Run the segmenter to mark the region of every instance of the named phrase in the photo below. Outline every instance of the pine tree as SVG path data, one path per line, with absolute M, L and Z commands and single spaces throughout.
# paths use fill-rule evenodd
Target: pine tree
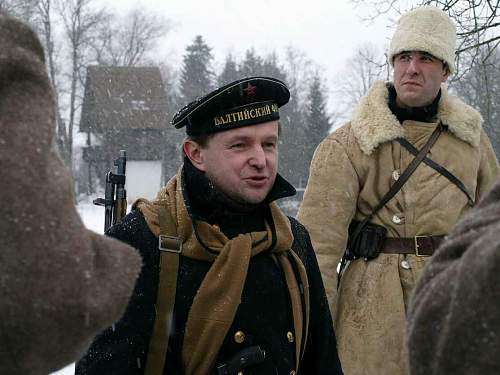
M 278 58 L 276 52 L 273 51 L 268 55 L 264 58 L 262 65 L 260 75 L 267 76 L 285 81 L 287 77 L 286 78 L 285 68 L 279 63 Z
M 193 43 L 186 48 L 186 52 L 183 58 L 183 66 L 181 71 L 180 86 L 181 101 L 186 104 L 201 96 L 210 92 L 213 88 L 213 80 L 214 74 L 211 67 L 211 63 L 213 59 L 210 47 L 206 44 L 201 35 L 197 35 L 194 40 Z
M 263 71 L 263 58 L 257 55 L 254 48 L 250 48 L 252 49 L 247 50 L 245 55 L 245 59 L 241 62 L 239 70 L 243 78 L 244 77 L 255 76 L 262 75 Z
M 317 72 L 312 78 L 309 88 L 306 111 L 307 137 L 304 141 L 307 146 L 305 157 L 309 163 L 312 158 L 315 149 L 320 142 L 328 135 L 331 125 L 330 117 L 327 112 L 326 105 L 327 98 L 324 93 L 325 91 L 322 85 L 322 81 L 320 76 Z
M 224 67 L 220 75 L 218 76 L 217 81 L 218 85 L 221 86 L 242 78 L 238 70 L 237 64 L 232 54 L 227 54 L 225 62 Z

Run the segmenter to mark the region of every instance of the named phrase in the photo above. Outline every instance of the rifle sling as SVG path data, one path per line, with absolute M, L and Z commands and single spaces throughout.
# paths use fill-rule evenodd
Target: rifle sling
M 170 213 L 165 207 L 161 207 L 159 213 L 160 230 L 159 243 L 160 258 L 159 265 L 159 279 L 158 290 L 155 308 L 156 310 L 156 315 L 152 334 L 147 355 L 145 375 L 162 375 L 164 371 L 165 362 L 172 325 L 176 291 L 179 262 L 179 257 L 182 250 L 181 240 L 177 236 L 177 231 L 175 223 Z
M 346 256 L 351 243 L 353 243 L 363 228 L 375 214 L 391 200 L 403 186 L 414 172 L 426 156 L 439 137 L 443 130 L 443 125 L 440 121 L 426 143 L 418 152 L 418 153 L 385 195 L 380 200 L 376 207 L 374 207 L 370 214 L 363 219 L 356 227 L 352 235 L 349 239 L 347 247 L 342 258 L 338 275 L 338 279 L 337 288 L 338 288 L 343 270 L 346 265 L 348 260 Z
M 474 206 L 475 203 L 465 186 L 459 179 L 444 167 L 439 164 L 426 156 L 423 160 L 424 163 L 433 169 L 446 178 L 452 183 L 458 187 L 466 196 L 468 200 L 469 205 Z M 409 142 L 405 138 L 400 138 L 396 140 L 409 152 L 415 156 L 418 154 L 418 150 Z

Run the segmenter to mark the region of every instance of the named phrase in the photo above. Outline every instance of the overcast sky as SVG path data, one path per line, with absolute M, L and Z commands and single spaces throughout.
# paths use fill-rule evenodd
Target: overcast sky
M 232 52 L 237 58 L 242 57 L 247 49 L 253 46 L 261 56 L 273 50 L 281 53 L 286 46 L 292 45 L 302 51 L 324 70 L 324 74 L 328 81 L 326 86 L 332 85 L 334 77 L 344 69 L 346 61 L 363 42 L 375 43 L 381 47 L 386 46 L 391 32 L 388 20 L 381 18 L 370 24 L 363 21 L 359 10 L 348 0 L 254 0 L 250 1 L 232 0 L 97 0 L 97 2 L 119 13 L 125 13 L 132 8 L 138 6 L 150 9 L 174 22 L 175 26 L 165 39 L 165 45 L 160 53 L 169 58 L 171 65 L 178 69 L 186 46 L 191 43 L 196 35 L 202 35 L 207 43 L 212 47 L 216 63 L 221 64 L 228 52 Z

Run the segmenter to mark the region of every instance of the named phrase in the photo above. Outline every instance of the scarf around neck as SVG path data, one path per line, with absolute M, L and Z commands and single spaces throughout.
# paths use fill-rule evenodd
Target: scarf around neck
M 400 123 L 402 123 L 406 120 L 413 120 L 423 122 L 433 122 L 438 112 L 438 108 L 441 97 L 441 91 L 440 89 L 435 99 L 429 104 L 425 106 L 419 107 L 411 107 L 407 108 L 399 107 L 396 101 L 397 95 L 395 87 L 393 85 L 389 85 L 388 88 L 389 93 L 388 104 L 390 110 L 397 118 Z
M 212 263 L 196 294 L 189 312 L 185 329 L 182 353 L 182 360 L 187 375 L 210 373 L 215 364 L 220 348 L 236 314 L 241 298 L 251 257 L 266 251 L 271 253 L 279 262 L 283 270 L 291 300 L 296 338 L 296 364 L 297 370 L 300 362 L 302 335 L 307 336 L 309 309 L 309 292 L 307 276 L 304 266 L 300 259 L 293 251 L 289 251 L 293 242 L 293 236 L 289 220 L 273 201 L 269 206 L 271 217 L 265 224 L 266 231 L 241 234 L 229 240 L 216 225 L 211 225 L 204 221 L 192 220 L 185 205 L 184 192 L 182 188 L 183 174 L 181 169 L 158 194 L 155 200 L 150 202 L 141 198 L 132 205 L 142 212 L 149 228 L 156 237 L 160 235 L 159 215 L 160 207 L 165 207 L 176 223 L 178 236 L 182 243 L 182 255 L 197 260 L 208 261 Z M 302 299 L 298 281 L 291 262 L 295 263 L 304 292 L 305 315 L 302 309 Z

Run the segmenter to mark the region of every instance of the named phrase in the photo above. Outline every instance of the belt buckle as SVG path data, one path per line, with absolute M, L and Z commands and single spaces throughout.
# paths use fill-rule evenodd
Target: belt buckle
M 421 245 L 419 245 L 418 240 L 420 238 L 427 238 L 430 236 L 421 235 L 420 236 L 416 236 L 414 237 L 414 241 L 415 253 L 417 257 L 427 257 L 431 255 L 427 254 L 422 254 L 420 253 L 420 249 Z

